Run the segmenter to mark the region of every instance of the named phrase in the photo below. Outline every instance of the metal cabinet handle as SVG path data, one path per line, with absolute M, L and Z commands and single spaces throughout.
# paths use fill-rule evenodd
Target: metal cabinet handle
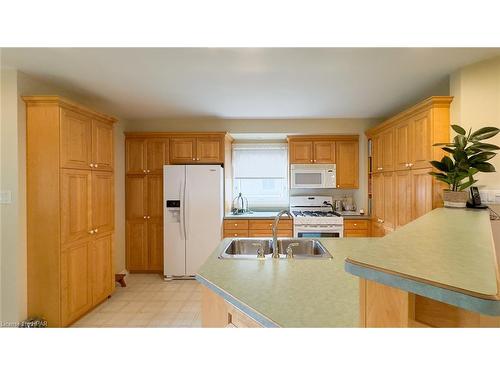
M 412 167 L 414 164 L 413 163 L 409 163 L 409 167 Z
M 92 168 L 94 167 L 94 164 L 92 163 L 88 165 Z
M 317 160 L 315 158 L 314 162 L 315 164 Z
M 147 173 L 150 173 L 150 170 L 148 168 Z
M 143 219 L 146 219 L 147 217 L 148 216 L 143 216 Z
M 97 233 L 98 231 L 97 227 L 94 231 L 94 233 Z
M 311 158 L 310 162 L 312 163 L 313 161 Z
M 87 232 L 90 234 L 94 234 L 94 230 L 91 230 Z
M 147 170 L 143 169 L 143 173 L 146 173 L 146 171 Z
M 98 168 L 98 164 L 94 164 L 94 167 L 97 168 Z
M 147 219 L 150 219 L 150 216 L 148 214 Z
M 194 158 L 191 160 L 195 161 L 197 159 Z

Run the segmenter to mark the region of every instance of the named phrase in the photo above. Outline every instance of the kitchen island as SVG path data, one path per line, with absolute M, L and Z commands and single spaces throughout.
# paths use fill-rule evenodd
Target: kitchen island
M 322 243 L 332 255 L 332 259 L 314 259 L 220 260 L 218 255 L 231 239 L 225 239 L 200 269 L 197 279 L 208 288 L 206 293 L 213 293 L 262 326 L 269 327 L 301 327 L 418 326 L 499 326 L 500 304 L 498 284 L 498 266 L 488 212 L 472 210 L 436 209 L 383 238 L 360 238 L 320 239 Z

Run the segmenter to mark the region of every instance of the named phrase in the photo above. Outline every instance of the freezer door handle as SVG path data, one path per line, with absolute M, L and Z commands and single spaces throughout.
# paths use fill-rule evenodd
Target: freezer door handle
M 180 193 L 180 206 L 181 204 L 180 211 L 180 222 L 181 238 L 184 239 L 186 238 L 185 223 L 185 214 L 184 209 L 185 211 L 185 181 L 181 184 Z

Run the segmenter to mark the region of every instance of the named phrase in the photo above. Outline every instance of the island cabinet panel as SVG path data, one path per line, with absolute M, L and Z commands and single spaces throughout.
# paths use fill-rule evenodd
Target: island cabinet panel
M 309 164 L 313 163 L 314 154 L 313 143 L 312 141 L 290 141 L 289 160 L 290 164 Z
M 360 283 L 360 326 L 370 328 L 459 328 L 500 327 L 500 316 L 488 316 L 464 309 L 399 289 L 361 278 Z
M 443 155 L 431 144 L 448 141 L 450 124 L 449 107 L 453 97 L 443 96 L 441 97 L 432 97 L 392 117 L 373 129 L 369 129 L 366 133 L 371 142 L 371 159 L 372 164 L 370 180 L 372 196 L 371 203 L 373 220 L 372 235 L 383 234 L 389 228 L 398 228 L 419 217 L 433 209 L 442 206 L 442 191 L 445 186 L 437 182 L 428 174 L 432 169 L 430 161 Z M 376 175 L 387 171 L 391 167 L 394 171 L 394 186 L 392 194 L 393 200 L 389 202 L 390 192 L 389 183 L 381 184 Z M 394 212 L 393 217 L 387 213 Z
M 370 224 L 369 220 L 363 219 L 359 220 L 353 219 L 348 219 L 344 218 L 344 237 L 370 237 Z
M 44 317 L 49 327 L 62 327 L 71 324 L 112 293 L 114 285 L 110 281 L 105 291 L 93 281 L 102 278 L 102 269 L 113 270 L 113 241 L 105 243 L 96 240 L 102 235 L 112 238 L 114 227 L 113 138 L 113 125 L 116 119 L 57 96 L 23 96 L 26 106 L 27 248 L 27 317 Z M 106 256 L 97 257 L 96 248 L 102 250 L 106 246 Z
M 207 328 L 260 328 L 263 326 L 246 314 L 225 300 L 217 294 L 203 285 L 202 292 L 202 311 L 201 315 L 202 321 L 202 327 Z
M 359 178 L 359 158 L 358 141 L 336 141 L 336 176 L 337 188 L 353 189 L 357 189 L 359 184 L 358 180 Z

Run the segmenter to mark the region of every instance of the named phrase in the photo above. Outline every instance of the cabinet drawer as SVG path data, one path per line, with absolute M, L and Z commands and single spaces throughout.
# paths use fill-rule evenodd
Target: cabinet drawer
M 224 229 L 227 230 L 233 230 L 248 229 L 249 225 L 249 221 L 247 220 L 239 220 L 241 219 L 231 220 L 225 219 L 224 222 Z
M 344 232 L 344 237 L 369 237 L 369 231 L 367 230 L 355 230 L 345 229 Z
M 226 230 L 228 229 L 224 230 L 224 238 L 235 237 L 248 237 L 249 235 L 249 234 L 248 230 L 242 229 L 244 230 L 238 229 L 240 230 Z
M 272 237 L 272 231 L 270 230 L 249 230 L 249 237 Z M 286 230 L 281 229 L 283 230 L 278 230 L 278 237 L 293 237 L 293 231 L 291 230 Z
M 251 230 L 271 230 L 272 226 L 273 226 L 274 220 L 249 220 L 248 227 Z M 282 221 L 281 219 L 278 225 L 278 229 L 292 229 L 293 224 L 293 220 L 287 219 L 288 220 L 283 219 Z
M 360 230 L 367 230 L 368 228 L 368 220 L 344 220 L 344 228 L 347 230 L 351 229 Z

